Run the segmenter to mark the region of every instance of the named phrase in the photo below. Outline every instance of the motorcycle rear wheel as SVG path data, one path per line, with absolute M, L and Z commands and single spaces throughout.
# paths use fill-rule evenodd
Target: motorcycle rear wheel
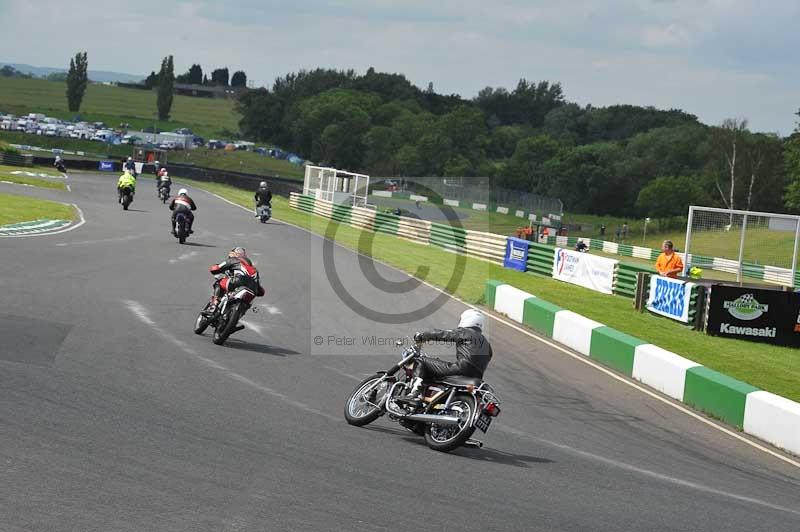
M 459 393 L 454 396 L 450 406 L 450 413 L 443 415 L 451 415 L 456 414 L 462 421 L 456 426 L 441 426 L 434 423 L 427 426 L 425 432 L 425 440 L 429 447 L 434 450 L 444 452 L 449 452 L 463 445 L 472 435 L 475 429 L 471 422 L 477 407 L 475 399 L 471 394 Z

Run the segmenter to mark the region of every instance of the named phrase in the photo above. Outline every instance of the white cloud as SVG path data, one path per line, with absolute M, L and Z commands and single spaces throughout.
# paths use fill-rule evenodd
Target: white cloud
M 629 103 L 686 109 L 713 124 L 728 116 L 747 116 L 754 128 L 789 133 L 794 126 L 794 112 L 800 105 L 795 96 L 800 70 L 794 59 L 800 40 L 794 21 L 800 19 L 800 3 L 793 0 L 774 0 L 766 10 L 763 4 L 741 0 L 607 1 L 534 2 L 527 0 L 439 0 L 408 0 L 401 4 L 387 0 L 368 2 L 309 0 L 289 4 L 275 0 L 238 0 L 235 4 L 216 0 L 174 1 L 139 0 L 135 2 L 85 0 L 79 9 L 64 9 L 62 0 L 0 0 L 0 18 L 6 23 L 0 35 L 0 60 L 48 66 L 64 65 L 77 50 L 88 50 L 91 68 L 146 74 L 158 68 L 163 55 L 174 54 L 178 72 L 198 61 L 206 71 L 221 66 L 245 70 L 256 83 L 270 85 L 275 77 L 302 68 L 327 67 L 383 70 L 403 73 L 421 87 L 432 81 L 439 92 L 456 92 L 469 97 L 486 85 L 513 87 L 519 79 L 562 81 L 568 98 L 593 105 Z

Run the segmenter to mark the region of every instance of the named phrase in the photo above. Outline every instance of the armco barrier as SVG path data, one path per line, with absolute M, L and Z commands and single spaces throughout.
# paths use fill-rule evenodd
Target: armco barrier
M 291 192 L 289 201 L 290 207 L 312 214 L 350 225 L 360 229 L 389 234 L 424 245 L 432 245 L 498 264 L 503 264 L 507 237 L 464 229 L 384 212 L 378 212 L 371 209 L 338 204 Z
M 453 251 L 464 252 L 466 248 L 466 232 L 464 229 L 436 223 L 431 223 L 430 244 Z
M 657 273 L 654 268 L 632 264 L 619 262 L 614 282 L 613 292 L 618 295 L 632 298 L 635 297 L 637 278 L 638 272 Z
M 549 303 L 500 281 L 488 280 L 485 286 L 485 300 L 488 307 L 530 328 L 655 389 L 737 427 L 750 434 L 796 454 L 800 454 L 800 404 L 757 388 L 712 370 L 676 354 Z
M 529 247 L 527 266 L 527 270 L 536 273 L 550 277 L 552 276 L 554 257 L 554 248 L 546 245 L 532 242 Z

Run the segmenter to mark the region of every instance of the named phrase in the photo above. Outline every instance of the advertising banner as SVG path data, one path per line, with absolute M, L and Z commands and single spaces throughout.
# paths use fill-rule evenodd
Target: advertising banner
M 613 294 L 613 287 L 614 273 L 619 261 L 561 248 L 556 248 L 555 253 L 552 277 L 556 279 L 578 285 L 607 294 Z
M 686 323 L 689 323 L 689 309 L 692 290 L 695 284 L 654 274 L 650 278 L 650 284 L 649 297 L 647 303 L 648 310 L 654 313 Z
M 113 171 L 114 169 L 113 165 L 113 161 L 100 161 L 99 164 L 99 171 Z
M 712 285 L 708 310 L 706 333 L 712 335 L 790 346 L 800 347 L 800 293 L 719 285 Z
M 526 271 L 529 248 L 530 241 L 512 237 L 508 237 L 507 239 L 505 255 L 503 264 L 505 268 L 514 269 L 520 271 Z

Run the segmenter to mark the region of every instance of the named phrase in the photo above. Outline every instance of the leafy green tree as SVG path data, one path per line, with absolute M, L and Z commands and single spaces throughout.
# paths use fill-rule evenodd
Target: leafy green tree
M 86 89 L 88 84 L 88 61 L 86 52 L 78 52 L 70 61 L 70 65 L 66 81 L 67 85 L 66 94 L 68 103 L 68 107 L 71 112 L 78 112 Z
M 157 104 L 158 116 L 160 120 L 168 120 L 169 118 L 174 96 L 174 86 L 175 82 L 173 56 L 171 55 L 164 58 L 162 62 L 158 77 Z
M 246 87 L 247 83 L 247 77 L 245 72 L 240 70 L 240 71 L 235 71 L 231 78 L 230 85 L 233 87 Z
M 420 177 L 422 173 L 422 162 L 416 147 L 405 143 L 394 155 L 395 166 L 397 175 L 411 177 Z
M 364 144 L 366 148 L 363 165 L 366 169 L 374 174 L 384 176 L 392 176 L 396 175 L 396 165 L 395 155 L 402 145 L 403 140 L 399 133 L 390 127 L 382 126 L 373 126 L 364 136 Z
M 663 176 L 652 181 L 639 191 L 636 206 L 641 215 L 656 218 L 664 218 L 674 216 L 686 216 L 689 205 L 703 205 L 708 203 L 709 198 L 699 177 L 681 176 Z
M 212 71 L 211 82 L 212 84 L 222 86 L 229 86 L 229 71 L 227 67 L 223 68 L 219 68 Z
M 562 147 L 560 143 L 545 134 L 536 136 L 524 138 L 518 141 L 513 154 L 501 174 L 498 185 L 502 187 L 543 194 L 547 194 L 551 186 L 549 173 L 545 168 L 545 163 L 555 157 Z
M 176 82 L 182 84 L 195 84 L 199 85 L 203 83 L 203 76 L 202 67 L 198 64 L 193 64 L 188 70 L 187 72 L 176 77 Z

